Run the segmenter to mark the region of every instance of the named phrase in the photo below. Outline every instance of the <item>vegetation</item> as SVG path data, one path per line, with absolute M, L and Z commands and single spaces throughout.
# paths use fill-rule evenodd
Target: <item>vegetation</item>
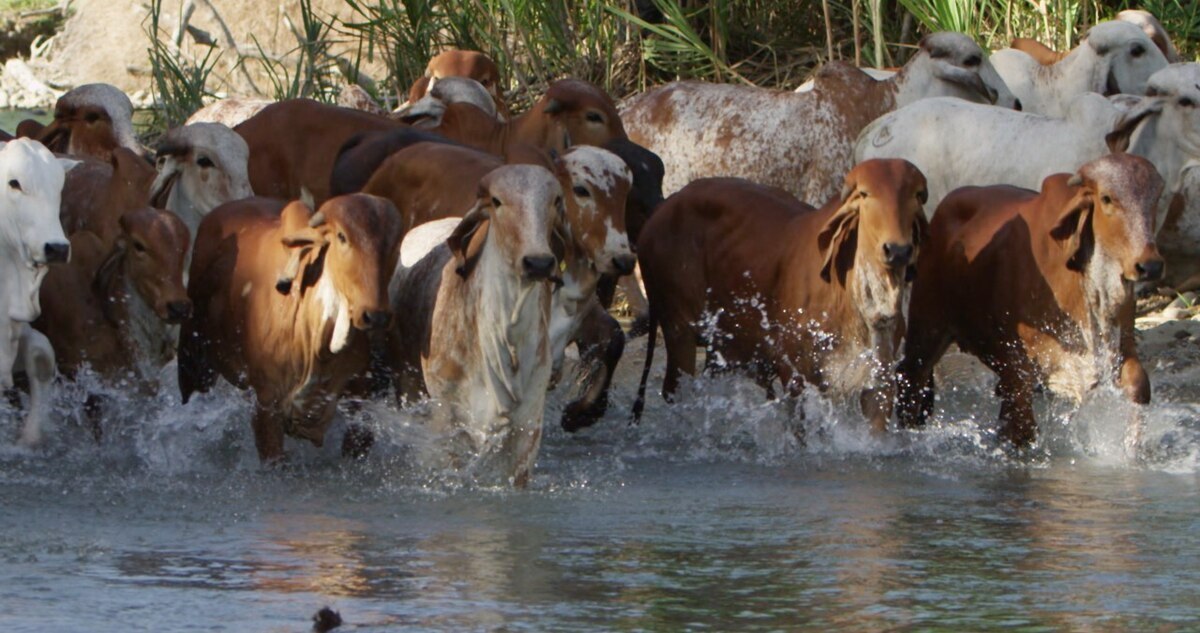
M 1161 19 L 1185 58 L 1195 59 L 1200 38 L 1200 4 L 1191 0 L 1151 0 L 1137 5 L 1130 0 L 372 0 L 346 0 L 354 16 L 341 21 L 314 14 L 307 0 L 303 2 L 298 48 L 279 57 L 262 54 L 242 64 L 259 64 L 269 79 L 273 97 L 309 96 L 328 101 L 337 97 L 337 70 L 353 81 L 361 61 L 383 62 L 389 75 L 373 87 L 377 97 L 402 100 L 408 86 L 423 73 L 426 61 L 438 51 L 452 47 L 482 50 L 498 61 L 514 105 L 528 104 L 554 78 L 569 75 L 591 80 L 619 97 L 663 81 L 686 77 L 784 87 L 798 85 L 816 66 L 831 58 L 855 61 L 864 65 L 891 66 L 903 64 L 923 34 L 941 29 L 966 32 L 987 49 L 1003 48 L 1013 36 L 1033 37 L 1061 50 L 1075 46 L 1089 26 L 1127 8 L 1146 8 Z M 152 28 L 156 94 L 168 110 L 183 110 L 205 96 L 203 79 L 214 60 L 208 55 L 194 60 L 164 59 L 177 51 L 161 44 L 156 21 Z M 351 53 L 334 57 L 333 41 L 353 42 Z

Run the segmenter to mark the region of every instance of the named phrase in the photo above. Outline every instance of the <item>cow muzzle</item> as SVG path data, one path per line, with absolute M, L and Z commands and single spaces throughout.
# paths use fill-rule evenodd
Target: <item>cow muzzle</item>
M 889 242 L 883 245 L 883 256 L 885 265 L 892 270 L 898 270 L 907 266 L 912 260 L 914 252 L 914 248 L 912 244 L 904 244 Z
M 48 242 L 44 244 L 43 250 L 46 263 L 68 263 L 71 251 L 70 244 L 66 242 Z
M 1137 282 L 1154 282 L 1162 279 L 1165 271 L 1165 262 L 1160 258 L 1153 258 L 1135 263 L 1136 279 Z
M 391 317 L 391 313 L 386 310 L 367 310 L 362 312 L 358 326 L 362 330 L 381 330 L 387 328 L 390 323 Z
M 613 257 L 612 260 L 613 267 L 619 275 L 627 275 L 632 273 L 637 262 L 636 256 L 628 253 Z
M 166 303 L 166 322 L 174 324 L 178 324 L 190 317 L 192 312 L 192 304 L 190 300 L 177 300 Z
M 528 280 L 549 280 L 557 267 L 557 260 L 553 255 L 547 254 L 541 255 L 531 255 L 522 257 L 522 273 L 524 278 Z

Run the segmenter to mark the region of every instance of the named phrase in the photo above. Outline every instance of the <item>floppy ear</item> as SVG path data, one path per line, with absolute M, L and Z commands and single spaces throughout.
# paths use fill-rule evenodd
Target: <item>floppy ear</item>
M 446 243 L 456 262 L 456 273 L 465 278 L 472 270 L 482 250 L 490 218 L 490 211 L 488 198 L 489 194 L 481 185 L 480 196 L 475 206 L 466 214 L 447 239 Z M 482 228 L 483 231 L 476 240 L 476 233 Z
M 935 59 L 933 66 L 933 72 L 936 77 L 949 83 L 955 84 L 972 92 L 991 104 L 995 104 L 998 97 L 996 90 L 987 85 L 979 73 L 955 65 L 944 59 Z
M 324 216 L 320 213 L 313 214 L 307 205 L 299 201 L 293 201 L 286 206 L 281 213 L 281 228 L 283 235 L 281 241 L 284 247 L 290 249 L 289 258 L 275 285 L 277 291 L 285 295 L 289 294 L 295 279 L 300 273 L 302 262 L 314 248 L 323 245 L 324 238 L 316 228 L 324 223 Z
M 857 205 L 852 202 L 856 189 L 855 181 L 847 180 L 842 193 L 842 205 L 825 224 L 818 236 L 818 246 L 823 257 L 823 263 L 820 273 L 822 280 L 830 282 L 835 261 L 843 261 L 843 257 L 852 254 L 849 250 L 843 255 L 843 247 L 855 247 L 859 214 Z M 844 270 L 839 270 L 839 280 L 844 280 Z
M 1128 148 L 1132 135 L 1143 120 L 1152 115 L 1161 113 L 1165 103 L 1165 98 L 1157 96 L 1149 96 L 1142 99 L 1139 104 L 1122 116 L 1114 126 L 1113 130 L 1106 135 L 1105 140 L 1110 151 L 1114 153 L 1125 152 Z
M 1067 249 L 1070 254 L 1067 264 L 1068 269 L 1081 273 L 1090 255 L 1093 239 L 1091 221 L 1093 202 L 1090 191 L 1082 189 L 1071 200 L 1060 215 L 1050 233 L 1051 237 L 1059 241 L 1067 241 Z M 1082 186 L 1082 178 L 1076 173 L 1067 183 L 1071 186 Z
M 428 92 L 424 97 L 393 113 L 392 117 L 410 125 L 425 128 L 437 128 L 441 123 L 446 111 L 446 104 Z

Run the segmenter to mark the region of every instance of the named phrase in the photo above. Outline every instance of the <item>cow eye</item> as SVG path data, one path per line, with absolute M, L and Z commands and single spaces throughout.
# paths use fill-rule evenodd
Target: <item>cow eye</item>
M 572 189 L 574 194 L 580 197 L 590 197 L 590 193 L 587 188 L 580 185 L 575 185 Z
M 1133 45 L 1131 49 L 1131 55 L 1134 57 L 1139 57 L 1143 55 L 1146 51 L 1145 47 L 1142 44 L 1138 43 Z
M 18 191 L 22 191 L 21 185 L 18 180 L 14 179 L 8 181 L 8 186 L 12 189 Z
M 91 123 L 97 122 L 100 118 L 99 114 L 95 112 L 88 112 L 84 117 L 86 122 Z
M 498 198 L 494 197 L 492 199 L 492 205 L 495 207 L 499 207 L 501 206 L 501 202 Z
M 209 158 L 205 156 L 200 156 L 202 157 L 197 158 L 196 162 L 200 167 L 207 168 L 213 167 L 214 165 L 213 161 Z
M 927 190 L 921 190 L 916 193 L 916 198 L 920 204 L 925 204 L 928 200 L 928 194 Z
M 1101 198 L 1102 203 L 1106 205 L 1111 205 L 1112 201 L 1111 197 L 1107 195 L 1102 195 Z
M 597 112 L 592 111 L 587 113 L 585 117 L 587 121 L 597 123 L 603 123 L 603 118 L 601 114 Z
M 1190 98 L 1186 97 L 1182 97 L 1177 102 L 1179 106 L 1184 107 L 1193 107 L 1196 103 Z
M 977 55 L 971 55 L 964 60 L 964 65 L 968 67 L 974 67 L 980 65 L 981 61 L 981 57 Z
M 143 243 L 139 241 L 134 241 L 133 244 L 135 250 L 139 253 L 145 253 L 146 249 Z
M 347 243 L 347 239 L 344 233 L 342 232 L 338 232 L 337 237 L 340 243 L 345 244 Z
M 858 197 L 864 199 L 868 197 L 868 192 L 863 190 L 860 190 Z

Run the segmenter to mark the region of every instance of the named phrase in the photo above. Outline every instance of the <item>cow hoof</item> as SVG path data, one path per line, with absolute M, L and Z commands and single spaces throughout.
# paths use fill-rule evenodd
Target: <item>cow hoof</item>
M 650 322 L 648 313 L 640 313 L 634 317 L 626 335 L 626 339 L 631 340 L 647 334 L 649 331 L 649 324 Z
M 335 611 L 328 607 L 322 607 L 312 618 L 314 623 L 312 630 L 316 633 L 325 633 L 341 626 L 343 622 L 339 612 Z
M 362 425 L 356 424 L 350 424 L 343 439 L 341 452 L 343 458 L 357 459 L 361 459 L 367 456 L 374 443 L 374 437 L 372 431 L 368 428 Z
M 593 425 L 603 417 L 607 409 L 607 396 L 603 395 L 594 402 L 589 405 L 579 401 L 572 402 L 565 408 L 561 421 L 561 425 L 564 430 L 571 433 Z

